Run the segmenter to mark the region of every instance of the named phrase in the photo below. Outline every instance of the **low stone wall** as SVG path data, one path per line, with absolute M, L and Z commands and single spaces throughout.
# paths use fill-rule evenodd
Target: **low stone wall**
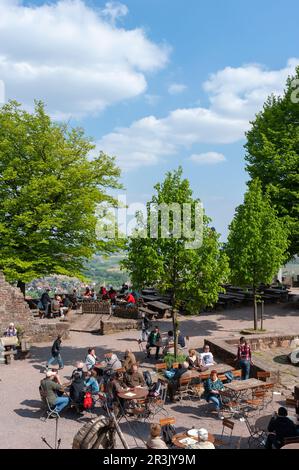
M 130 308 L 124 307 L 118 306 L 120 307 L 116 307 L 113 311 L 113 315 L 116 317 L 128 319 L 138 319 L 140 314 L 138 308 Z
M 228 337 L 226 338 L 217 338 L 205 339 L 205 344 L 208 344 L 213 355 L 219 358 L 223 362 L 235 367 L 237 366 L 237 362 L 235 360 L 239 342 L 239 338 L 234 338 Z M 246 340 L 250 344 L 252 351 L 256 351 L 279 347 L 290 347 L 291 343 L 299 334 L 285 335 L 277 333 L 262 335 L 254 335 L 246 336 Z M 280 378 L 279 371 L 274 367 L 269 367 L 269 364 L 260 359 L 254 358 L 251 368 L 251 376 L 256 377 L 258 371 L 269 371 L 271 374 L 271 380 L 277 383 L 280 382 Z
M 141 321 L 139 320 L 130 319 L 126 320 L 118 319 L 110 319 L 112 320 L 101 321 L 101 325 L 100 334 L 103 335 L 107 335 L 128 330 L 137 329 L 135 330 L 141 329 Z
M 58 335 L 62 335 L 62 339 L 68 339 L 70 336 L 70 324 L 67 322 L 54 321 L 42 319 L 42 320 L 36 322 L 33 328 L 32 334 L 27 332 L 27 337 L 30 338 L 30 341 L 35 343 L 42 342 L 47 342 L 56 339 Z

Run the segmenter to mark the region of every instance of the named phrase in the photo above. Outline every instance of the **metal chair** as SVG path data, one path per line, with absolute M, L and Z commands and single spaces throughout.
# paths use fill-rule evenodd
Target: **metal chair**
M 250 435 L 248 439 L 248 445 L 250 449 L 254 444 L 257 448 L 264 448 L 265 446 L 266 441 L 267 437 L 267 433 L 265 431 L 258 428 L 257 429 L 255 425 L 250 424 L 248 417 L 245 413 L 244 416 L 245 423 Z
M 46 416 L 44 420 L 45 421 L 47 421 L 50 417 L 59 418 L 60 418 L 59 412 L 57 411 L 56 406 L 57 405 L 51 406 L 50 404 L 47 397 L 47 392 L 40 386 L 39 390 L 41 398 L 42 401 L 45 406 L 45 410 Z
M 144 420 L 154 418 L 157 414 L 161 412 L 162 414 L 167 415 L 167 409 L 166 411 L 165 406 L 167 395 L 167 384 L 163 383 L 161 385 L 161 391 L 159 396 L 157 397 L 148 397 L 147 400 L 148 408 L 150 412 L 150 415 Z
M 215 446 L 219 447 L 222 446 L 229 446 L 230 448 L 232 438 L 232 434 L 234 427 L 234 422 L 226 418 L 225 417 L 222 421 L 222 431 L 221 438 L 219 439 L 215 439 Z M 227 434 L 225 433 L 227 430 Z

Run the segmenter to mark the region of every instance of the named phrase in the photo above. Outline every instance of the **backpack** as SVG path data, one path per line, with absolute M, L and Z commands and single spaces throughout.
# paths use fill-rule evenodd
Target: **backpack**
M 149 392 L 149 396 L 153 397 L 157 397 L 161 394 L 162 384 L 160 380 L 157 381 L 157 382 L 152 385 L 152 387 Z
M 166 444 L 166 445 L 171 446 L 172 444 L 172 439 L 176 433 L 175 427 L 172 425 L 166 425 L 162 427 L 162 435 L 163 439 Z
M 83 403 L 83 405 L 84 409 L 91 409 L 93 405 L 92 394 L 90 392 L 86 392 L 84 396 Z
M 152 384 L 153 386 L 151 375 L 148 370 L 143 372 L 144 379 L 148 388 L 151 388 Z
M 171 380 L 174 376 L 176 372 L 176 370 L 174 369 L 169 369 L 171 370 L 166 370 L 164 373 L 164 375 L 166 378 Z

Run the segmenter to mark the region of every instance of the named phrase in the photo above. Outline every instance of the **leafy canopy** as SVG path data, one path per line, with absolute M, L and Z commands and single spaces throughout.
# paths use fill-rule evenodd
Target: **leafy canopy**
M 295 75 L 287 80 L 286 89 L 282 97 L 270 96 L 264 105 L 263 109 L 256 117 L 251 129 L 247 134 L 246 152 L 247 170 L 252 178 L 259 178 L 265 193 L 266 189 L 270 199 L 277 211 L 278 216 L 284 219 L 289 228 L 290 246 L 289 251 L 291 256 L 299 253 L 299 124 L 299 66 Z
M 189 204 L 191 208 L 188 223 L 192 232 L 195 228 L 196 203 L 201 202 L 192 197 L 192 191 L 188 180 L 182 178 L 182 168 L 175 171 L 167 173 L 163 183 L 158 183 L 154 188 L 156 192 L 148 205 L 148 217 L 146 222 L 139 214 L 137 231 L 127 242 L 127 256 L 122 265 L 129 271 L 132 282 L 135 287 L 142 288 L 146 286 L 155 286 L 162 292 L 169 291 L 172 295 L 173 306 L 184 306 L 186 310 L 193 313 L 198 312 L 200 308 L 210 305 L 217 301 L 221 282 L 225 281 L 228 271 L 228 264 L 226 256 L 220 249 L 219 235 L 209 227 L 210 218 L 203 214 L 202 243 L 200 247 L 186 248 L 186 242 L 190 240 L 183 229 L 183 209 L 178 222 L 181 234 L 177 239 L 174 234 L 178 228 L 176 218 L 171 210 L 169 217 L 169 229 L 167 237 L 161 237 L 164 228 L 158 207 L 164 204 L 168 205 L 177 204 L 182 208 L 184 204 Z M 150 207 L 158 212 L 157 238 L 151 238 L 150 223 Z
M 261 182 L 257 178 L 249 183 L 249 188 L 244 197 L 244 203 L 237 208 L 234 218 L 229 227 L 229 234 L 226 249 L 230 261 L 231 277 L 231 281 L 237 285 L 250 285 L 256 287 L 261 283 L 269 284 L 287 257 L 288 239 L 287 237 L 288 233 L 285 224 L 277 216 L 275 209 L 273 208 L 268 194 L 263 194 Z
M 105 202 L 116 206 L 116 201 L 106 193 L 111 188 L 118 188 L 119 169 L 115 166 L 114 159 L 103 153 L 91 158 L 90 153 L 96 146 L 85 136 L 83 129 L 69 129 L 67 125 L 53 123 L 45 111 L 43 103 L 36 101 L 34 113 L 29 113 L 22 109 L 18 103 L 11 102 L 0 108 L 0 267 L 10 281 L 19 280 L 24 282 L 53 273 L 75 276 L 80 276 L 85 260 L 96 252 L 114 249 L 116 245 L 105 240 L 98 240 L 96 234 L 97 218 L 95 214 L 97 205 Z

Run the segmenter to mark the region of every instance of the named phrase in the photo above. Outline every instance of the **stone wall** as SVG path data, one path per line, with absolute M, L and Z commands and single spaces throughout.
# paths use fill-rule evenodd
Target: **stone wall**
M 237 350 L 239 342 L 239 338 L 234 338 L 229 337 L 225 338 L 217 338 L 205 339 L 205 344 L 208 344 L 212 353 L 223 362 L 235 367 L 237 366 L 237 362 L 235 360 L 237 354 Z M 254 335 L 246 336 L 246 340 L 250 344 L 252 351 L 264 350 L 266 349 L 279 347 L 286 348 L 290 347 L 291 343 L 299 334 L 285 335 L 277 333 L 274 333 L 270 335 Z M 251 368 L 251 376 L 256 377 L 257 371 L 269 371 L 271 374 L 271 378 L 275 383 L 280 381 L 279 371 L 274 367 L 269 367 L 269 364 L 260 359 L 254 358 Z
M 139 320 L 130 319 L 126 320 L 118 319 L 110 319 L 112 320 L 101 321 L 101 325 L 100 334 L 102 335 L 113 334 L 119 332 L 121 332 L 127 330 L 138 329 L 136 330 L 141 329 L 141 321 Z
M 40 342 L 53 340 L 58 334 L 62 334 L 65 338 L 69 337 L 69 324 L 66 322 L 52 321 L 44 319 L 35 319 L 27 303 L 24 299 L 23 295 L 19 289 L 12 286 L 7 282 L 5 280 L 3 273 L 0 272 L 0 335 L 1 337 L 8 326 L 12 321 L 16 327 L 21 327 L 24 331 L 24 335 L 32 342 Z

